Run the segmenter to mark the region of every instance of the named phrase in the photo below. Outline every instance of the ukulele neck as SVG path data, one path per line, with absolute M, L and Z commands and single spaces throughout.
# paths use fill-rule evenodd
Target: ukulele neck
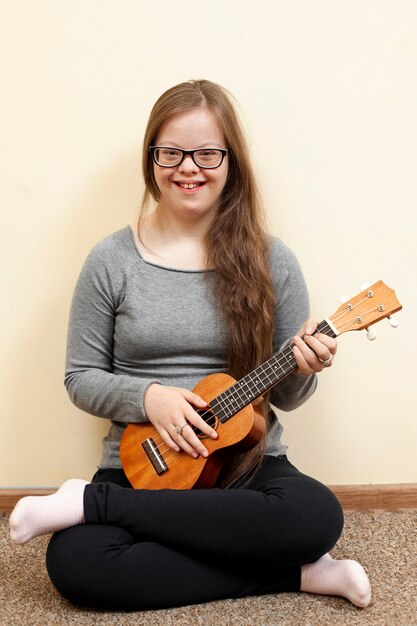
M 259 397 L 271 389 L 298 367 L 293 352 L 293 343 L 291 343 L 280 351 L 276 353 L 268 360 L 234 384 L 215 398 L 210 403 L 210 407 L 215 411 L 216 415 L 221 423 L 227 422 L 230 418 Z M 338 333 L 328 320 L 324 320 L 317 325 L 316 333 L 326 334 L 327 336 L 336 337 Z

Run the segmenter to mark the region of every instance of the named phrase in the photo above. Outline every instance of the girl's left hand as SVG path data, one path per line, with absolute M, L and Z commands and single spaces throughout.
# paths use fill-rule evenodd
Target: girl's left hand
M 334 356 L 337 351 L 337 341 L 333 338 L 321 333 L 313 335 L 317 328 L 317 321 L 309 318 L 303 325 L 297 334 L 293 339 L 293 351 L 298 367 L 298 373 L 307 376 L 320 372 L 324 369 L 332 365 Z

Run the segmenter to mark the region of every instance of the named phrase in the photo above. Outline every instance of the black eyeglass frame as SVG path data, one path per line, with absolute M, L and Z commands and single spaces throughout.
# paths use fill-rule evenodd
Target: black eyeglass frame
M 192 159 L 196 166 L 202 169 L 216 169 L 222 165 L 224 159 L 228 154 L 229 150 L 225 148 L 224 149 L 216 148 L 203 148 L 191 150 L 186 150 L 179 148 L 171 146 L 149 146 L 149 151 L 152 155 L 153 161 L 160 167 L 167 168 L 171 168 L 178 167 L 183 161 L 186 156 L 191 156 Z M 162 165 L 156 160 L 155 151 L 158 149 L 164 149 L 170 149 L 178 151 L 182 153 L 182 157 L 180 161 L 174 165 Z M 221 153 L 222 157 L 220 163 L 214 166 L 210 166 L 200 165 L 195 159 L 195 153 L 204 151 L 207 150 L 214 150 Z

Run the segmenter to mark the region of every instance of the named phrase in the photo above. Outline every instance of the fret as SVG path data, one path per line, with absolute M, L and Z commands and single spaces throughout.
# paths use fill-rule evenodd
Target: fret
M 215 410 L 217 416 L 219 420 L 223 423 L 225 422 L 237 412 L 239 411 L 239 404 L 233 401 L 232 398 L 228 398 L 225 391 L 223 394 L 219 395 L 210 405 L 213 410 Z M 221 415 L 217 407 L 217 404 L 220 404 Z
M 284 353 L 286 352 L 283 352 L 283 355 L 286 360 L 287 364 L 291 367 L 291 362 L 289 357 L 286 357 L 288 356 Z
M 324 320 L 318 324 L 317 331 L 330 337 L 335 338 L 337 335 L 327 320 Z
M 281 380 L 296 368 L 296 362 L 290 345 L 282 351 L 274 355 L 267 361 L 237 382 L 228 389 L 214 399 L 210 404 L 211 408 L 215 411 L 220 422 L 225 423 L 234 415 L 274 386 Z
M 267 371 L 268 367 L 271 371 L 270 373 L 274 374 L 273 373 L 273 369 L 269 363 L 269 360 L 262 365 L 258 368 L 262 371 L 261 372 L 264 377 L 264 382 L 262 391 L 266 390 L 271 384 L 271 382 L 276 380 L 276 376 L 271 378 Z
M 223 423 L 227 422 L 230 418 L 242 409 L 247 404 L 242 404 L 240 398 L 236 393 L 236 384 L 231 387 L 215 398 L 210 403 L 210 407 L 215 413 L 220 422 Z
M 217 417 L 221 423 L 225 423 L 231 416 L 232 418 L 233 411 L 230 411 L 230 408 L 228 409 L 227 405 L 222 405 L 221 400 L 218 407 L 215 403 L 219 401 L 220 396 L 216 397 L 210 405 L 210 408 L 214 410 Z M 206 421 L 210 423 L 211 413 Z M 204 414 L 207 413 L 203 410 Z
M 254 397 L 250 391 L 250 389 L 248 394 L 244 387 L 248 385 L 247 384 L 243 378 L 240 382 L 239 386 L 242 394 L 243 394 L 248 401 L 250 403 L 254 398 Z

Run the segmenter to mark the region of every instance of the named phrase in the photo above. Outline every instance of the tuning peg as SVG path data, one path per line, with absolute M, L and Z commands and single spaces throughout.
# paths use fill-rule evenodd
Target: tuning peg
M 376 332 L 372 329 L 371 328 L 367 328 L 366 336 L 368 340 L 373 341 L 375 340 L 377 336 Z
M 342 304 L 346 303 L 349 299 L 347 296 L 341 296 L 339 299 Z
M 387 319 L 391 327 L 396 328 L 399 326 L 399 322 L 394 318 L 392 316 L 388 316 Z
M 371 286 L 371 284 L 367 282 L 366 282 L 362 284 L 360 288 L 360 291 L 363 291 L 367 289 Z

